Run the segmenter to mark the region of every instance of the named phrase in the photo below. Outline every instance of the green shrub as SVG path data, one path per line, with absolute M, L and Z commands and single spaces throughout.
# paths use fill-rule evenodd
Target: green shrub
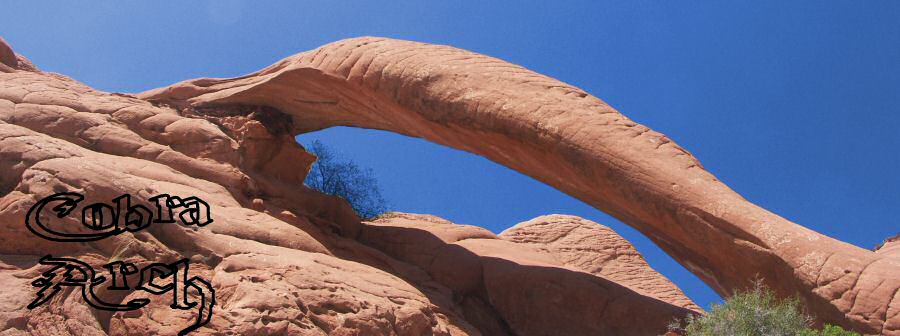
M 822 331 L 808 329 L 797 335 L 799 336 L 860 336 L 860 334 L 855 332 L 845 330 L 841 327 L 828 324 L 826 324 Z
M 715 304 L 705 315 L 689 316 L 683 321 L 675 321 L 670 325 L 669 330 L 688 336 L 851 336 L 860 334 L 847 331 L 839 327 L 828 325 L 821 331 L 810 329 L 812 318 L 802 312 L 800 300 L 796 298 L 784 300 L 778 300 L 774 293 L 766 287 L 758 280 L 753 289 L 745 292 L 737 292 L 723 304 Z

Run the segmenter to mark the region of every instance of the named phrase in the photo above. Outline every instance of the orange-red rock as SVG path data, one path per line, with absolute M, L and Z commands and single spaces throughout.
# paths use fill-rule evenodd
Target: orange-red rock
M 900 258 L 900 234 L 884 241 L 883 244 L 876 249 L 876 253 L 883 255 L 891 255 Z
M 558 241 L 553 251 L 543 251 L 533 243 L 519 243 L 502 239 L 481 228 L 455 224 L 433 216 L 393 213 L 374 221 L 366 223 L 358 240 L 423 269 L 435 280 L 453 291 L 457 301 L 472 302 L 481 319 L 472 318 L 472 314 L 464 314 L 480 330 L 501 329 L 491 334 L 530 335 L 655 335 L 664 333 L 669 322 L 700 310 L 669 282 L 647 266 L 633 248 L 611 230 L 595 231 L 599 239 L 617 243 L 612 247 L 633 252 L 632 258 L 641 261 L 632 267 L 621 265 L 622 259 L 608 261 L 594 260 L 593 265 L 600 267 L 604 265 L 630 273 L 612 278 L 605 276 L 616 272 L 592 272 L 571 261 L 579 254 L 585 259 L 593 259 L 592 251 L 576 251 L 582 247 L 577 241 Z M 581 224 L 587 232 L 600 225 L 576 217 L 548 216 L 539 218 L 533 222 L 558 219 Z M 642 293 L 621 283 L 635 284 L 637 276 L 652 282 L 649 286 L 641 287 Z M 547 232 L 534 231 L 535 235 L 552 239 Z M 653 284 L 665 289 L 654 293 Z M 525 235 L 523 227 L 518 233 Z
M 643 295 L 677 306 L 696 311 L 703 311 L 695 303 L 685 296 L 683 292 L 669 280 L 652 269 L 634 247 L 627 241 L 609 228 L 579 217 L 564 215 L 547 215 L 517 224 L 501 233 L 500 237 L 507 240 L 531 246 L 551 255 L 567 266 L 605 278 Z
M 9 68 L 14 69 L 18 67 L 18 63 L 17 58 L 15 54 L 12 49 L 7 42 L 0 37 L 0 66 L 4 66 Z
M 635 227 L 723 295 L 749 287 L 757 276 L 782 296 L 799 295 L 819 322 L 828 322 L 870 333 L 900 335 L 900 261 L 827 237 L 754 205 L 707 172 L 691 154 L 660 133 L 632 121 L 602 101 L 577 88 L 501 60 L 450 47 L 381 38 L 346 39 L 284 59 L 256 73 L 233 79 L 197 79 L 140 94 L 143 99 L 195 107 L 227 106 L 234 104 L 266 105 L 292 116 L 295 134 L 340 125 L 388 130 L 472 152 L 549 184 Z
M 89 308 L 71 288 L 35 310 L 25 309 L 38 290 L 29 284 L 46 268 L 35 264 L 45 253 L 88 260 L 96 268 L 114 258 L 144 264 L 190 258 L 195 275 L 205 276 L 219 292 L 212 322 L 196 334 L 291 334 L 306 335 L 341 334 L 446 335 L 479 334 L 452 310 L 437 305 L 437 289 L 414 287 L 401 263 L 348 239 L 358 234 L 359 221 L 345 202 L 302 187 L 302 180 L 314 157 L 302 150 L 290 135 L 280 131 L 277 118 L 261 107 L 222 109 L 199 116 L 190 111 L 155 105 L 127 95 L 99 92 L 60 75 L 16 69 L 0 74 L 0 258 L 0 331 L 4 335 L 29 334 L 62 335 L 144 334 L 173 335 L 190 323 L 191 313 L 170 309 L 163 296 L 141 310 L 114 314 Z M 73 191 L 86 195 L 85 203 L 106 202 L 125 193 L 133 195 L 135 202 L 151 207 L 146 198 L 162 193 L 199 197 L 211 205 L 215 222 L 202 228 L 179 225 L 154 225 L 141 232 L 125 233 L 92 243 L 65 243 L 42 240 L 25 229 L 26 212 L 38 200 L 58 191 Z M 339 257 L 353 250 L 368 252 L 368 262 L 388 265 L 382 269 Z M 80 228 L 79 215 L 60 219 L 66 225 Z
M 782 295 L 800 294 L 819 321 L 836 323 L 869 333 L 900 335 L 900 264 L 891 243 L 873 253 L 814 232 L 749 203 L 702 168 L 697 159 L 662 135 L 631 121 L 600 100 L 579 89 L 506 62 L 454 48 L 378 38 L 344 40 L 288 58 L 254 74 L 234 79 L 198 79 L 137 95 L 102 93 L 61 75 L 41 72 L 0 41 L 0 285 L 0 334 L 98 335 L 142 332 L 175 333 L 190 316 L 156 303 L 133 312 L 110 314 L 89 309 L 76 295 L 61 295 L 44 308 L 25 309 L 35 290 L 29 284 L 42 270 L 35 261 L 45 253 L 83 258 L 98 266 L 116 257 L 140 263 L 169 262 L 184 257 L 220 291 L 217 315 L 198 334 L 335 334 L 452 335 L 654 333 L 672 317 L 689 312 L 696 307 L 665 279 L 652 271 L 624 240 L 601 227 L 575 218 L 539 218 L 500 235 L 432 218 L 404 215 L 362 224 L 345 202 L 301 187 L 313 158 L 294 142 L 294 134 L 340 125 L 385 129 L 476 153 L 554 186 L 636 227 L 722 294 L 746 286 L 758 275 Z M 58 191 L 79 191 L 96 203 L 128 192 L 141 202 L 156 194 L 195 195 L 210 203 L 217 222 L 201 228 L 167 224 L 90 243 L 58 243 L 40 239 L 24 228 L 25 213 L 37 200 Z M 537 224 L 551 223 L 574 230 L 565 234 Z

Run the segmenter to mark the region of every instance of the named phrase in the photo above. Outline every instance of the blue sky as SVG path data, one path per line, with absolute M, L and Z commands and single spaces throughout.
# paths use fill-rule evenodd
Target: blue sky
M 9 1 L 0 12 L 0 35 L 42 69 L 63 73 L 104 91 L 137 92 L 194 77 L 231 77 L 251 72 L 289 55 L 342 38 L 371 35 L 447 44 L 505 59 L 572 84 L 600 97 L 634 120 L 668 135 L 699 158 L 706 168 L 750 200 L 804 226 L 869 249 L 900 230 L 900 52 L 900 1 L 633 1 L 535 2 L 479 1 L 446 3 L 411 1 L 334 2 L 322 1 L 244 2 L 231 0 L 170 3 L 106 2 L 98 3 Z M 373 167 L 394 210 L 435 214 L 457 222 L 478 225 L 498 232 L 518 222 L 549 213 L 575 214 L 610 226 L 633 243 L 653 267 L 671 279 L 704 307 L 721 298 L 635 230 L 604 214 L 545 185 L 479 157 L 419 140 L 377 131 L 338 128 L 301 136 L 301 143 L 319 139 L 364 166 Z

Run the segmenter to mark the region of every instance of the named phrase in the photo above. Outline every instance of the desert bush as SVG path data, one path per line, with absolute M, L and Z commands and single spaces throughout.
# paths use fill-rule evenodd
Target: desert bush
M 352 161 L 337 157 L 332 149 L 318 141 L 314 141 L 306 147 L 307 151 L 318 156 L 305 180 L 305 184 L 311 188 L 330 195 L 334 195 L 345 199 L 362 219 L 371 219 L 385 212 L 387 208 L 387 204 L 383 197 L 376 178 L 371 168 L 362 168 Z
M 841 327 L 828 324 L 826 324 L 822 330 L 808 329 L 797 335 L 800 336 L 860 336 L 860 334 L 855 332 L 845 330 Z
M 851 336 L 860 334 L 847 331 L 839 327 L 828 325 L 822 330 L 815 330 L 810 328 L 812 319 L 802 311 L 801 302 L 796 298 L 791 298 L 784 300 L 778 300 L 774 293 L 763 285 L 761 281 L 757 281 L 751 290 L 736 293 L 726 300 L 724 304 L 715 304 L 710 311 L 703 315 L 692 315 L 681 321 L 674 321 L 670 326 L 671 331 L 688 336 Z

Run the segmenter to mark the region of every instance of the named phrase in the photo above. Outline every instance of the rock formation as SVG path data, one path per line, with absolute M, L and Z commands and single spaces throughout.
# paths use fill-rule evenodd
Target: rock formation
M 698 309 L 673 284 L 650 269 L 629 244 L 606 228 L 572 217 L 543 217 L 518 225 L 500 235 L 426 216 L 399 214 L 362 224 L 346 203 L 301 186 L 313 158 L 294 142 L 293 135 L 339 125 L 385 129 L 479 154 L 551 185 L 635 226 L 722 294 L 747 286 L 757 275 L 783 295 L 800 293 L 820 321 L 836 323 L 866 332 L 900 336 L 900 259 L 897 254 L 867 251 L 816 233 L 751 204 L 706 172 L 695 158 L 662 135 L 631 121 L 598 99 L 574 87 L 505 62 L 454 48 L 378 38 L 360 38 L 336 42 L 286 59 L 256 73 L 233 79 L 198 79 L 136 95 L 101 93 L 62 75 L 41 72 L 0 41 L 0 243 L 0 322 L 0 334 L 176 334 L 193 316 L 156 302 L 137 311 L 109 313 L 91 308 L 70 290 L 33 311 L 25 308 L 36 290 L 30 284 L 43 270 L 36 260 L 45 254 L 76 256 L 97 267 L 111 260 L 162 263 L 189 256 L 193 272 L 210 279 L 218 294 L 215 317 L 198 334 L 344 334 L 446 335 L 661 334 L 667 321 Z M 201 228 L 165 224 L 86 243 L 61 243 L 39 239 L 22 224 L 28 209 L 47 194 L 75 190 L 96 203 L 130 192 L 139 201 L 160 193 L 199 196 L 211 204 L 217 222 Z M 122 297 L 103 292 L 107 300 L 129 300 L 142 295 L 135 291 Z M 59 219 L 72 227 L 81 226 L 73 219 Z
M 519 243 L 528 244 L 543 252 L 553 254 L 565 265 L 605 278 L 629 288 L 639 293 L 695 311 L 702 311 L 681 290 L 667 279 L 653 271 L 644 259 L 630 243 L 610 229 L 597 223 L 574 216 L 557 215 L 539 217 L 516 225 L 499 234 L 501 238 Z
M 427 272 L 431 278 L 450 289 L 461 303 L 466 320 L 489 335 L 656 335 L 664 331 L 672 316 L 681 316 L 701 310 L 669 281 L 651 269 L 625 240 L 610 230 L 593 230 L 592 225 L 601 228 L 598 224 L 571 216 L 562 217 L 562 221 L 571 221 L 596 236 L 590 238 L 611 243 L 609 249 L 618 249 L 629 257 L 618 258 L 610 253 L 574 250 L 580 248 L 577 241 L 561 242 L 560 237 L 576 239 L 575 234 L 549 230 L 536 230 L 507 240 L 481 228 L 455 224 L 433 216 L 406 214 L 390 214 L 365 225 L 358 240 Z M 542 250 L 516 241 L 525 235 L 544 242 L 556 240 L 558 249 Z M 572 260 L 577 259 L 588 260 L 596 268 L 605 268 L 600 273 Z M 549 216 L 537 218 L 533 222 L 561 218 Z M 640 316 L 642 323 L 636 323 L 634 316 Z M 638 261 L 626 265 L 622 261 Z
M 900 234 L 884 241 L 882 245 L 875 249 L 877 253 L 884 255 L 892 255 L 900 257 Z
M 602 101 L 577 88 L 504 61 L 454 48 L 380 38 L 359 38 L 340 41 L 290 57 L 256 73 L 232 79 L 197 79 L 139 95 L 144 99 L 187 107 L 211 107 L 249 104 L 270 106 L 293 118 L 293 134 L 335 126 L 351 126 L 392 131 L 478 154 L 539 180 L 580 199 L 638 229 L 721 294 L 748 287 L 757 276 L 783 296 L 799 294 L 819 321 L 835 323 L 871 333 L 900 334 L 900 261 L 824 236 L 750 203 L 706 171 L 692 155 L 661 134 L 632 121 Z
M 294 120 L 269 106 L 234 105 L 212 108 L 154 104 L 129 95 L 99 92 L 61 75 L 41 72 L 3 43 L 0 82 L 0 250 L 0 334 L 93 335 L 155 334 L 174 335 L 194 318 L 191 312 L 171 310 L 169 293 L 136 311 L 111 312 L 94 309 L 70 286 L 33 311 L 25 308 L 38 292 L 31 284 L 47 267 L 36 263 L 45 254 L 75 257 L 95 267 L 117 260 L 144 264 L 190 258 L 191 273 L 209 279 L 218 293 L 213 319 L 196 334 L 397 335 L 546 335 L 562 329 L 575 334 L 606 334 L 639 335 L 663 332 L 667 321 L 691 312 L 697 306 L 671 302 L 574 268 L 523 245 L 502 240 L 486 230 L 402 214 L 371 223 L 361 223 L 344 201 L 304 188 L 302 182 L 314 158 L 293 141 Z M 62 191 L 79 192 L 90 202 L 107 202 L 126 192 L 144 206 L 148 198 L 161 193 L 199 197 L 210 203 L 215 222 L 201 228 L 178 225 L 154 225 L 142 231 L 127 232 L 98 241 L 73 243 L 48 241 L 31 234 L 23 223 L 29 209 L 41 198 Z M 454 260 L 423 262 L 424 254 L 402 254 L 402 250 L 428 251 L 439 246 L 470 259 L 463 265 Z M 403 235 L 378 235 L 391 227 L 406 230 L 400 219 L 405 217 L 425 239 L 396 243 Z M 105 301 L 124 302 L 147 297 L 146 292 L 100 292 Z M 85 230 L 76 218 L 58 218 L 60 226 Z M 649 323 L 634 323 L 641 316 L 654 317 Z M 643 264 L 645 273 L 664 279 Z M 554 284 L 539 290 L 535 284 Z M 577 301 L 582 307 L 567 307 Z

